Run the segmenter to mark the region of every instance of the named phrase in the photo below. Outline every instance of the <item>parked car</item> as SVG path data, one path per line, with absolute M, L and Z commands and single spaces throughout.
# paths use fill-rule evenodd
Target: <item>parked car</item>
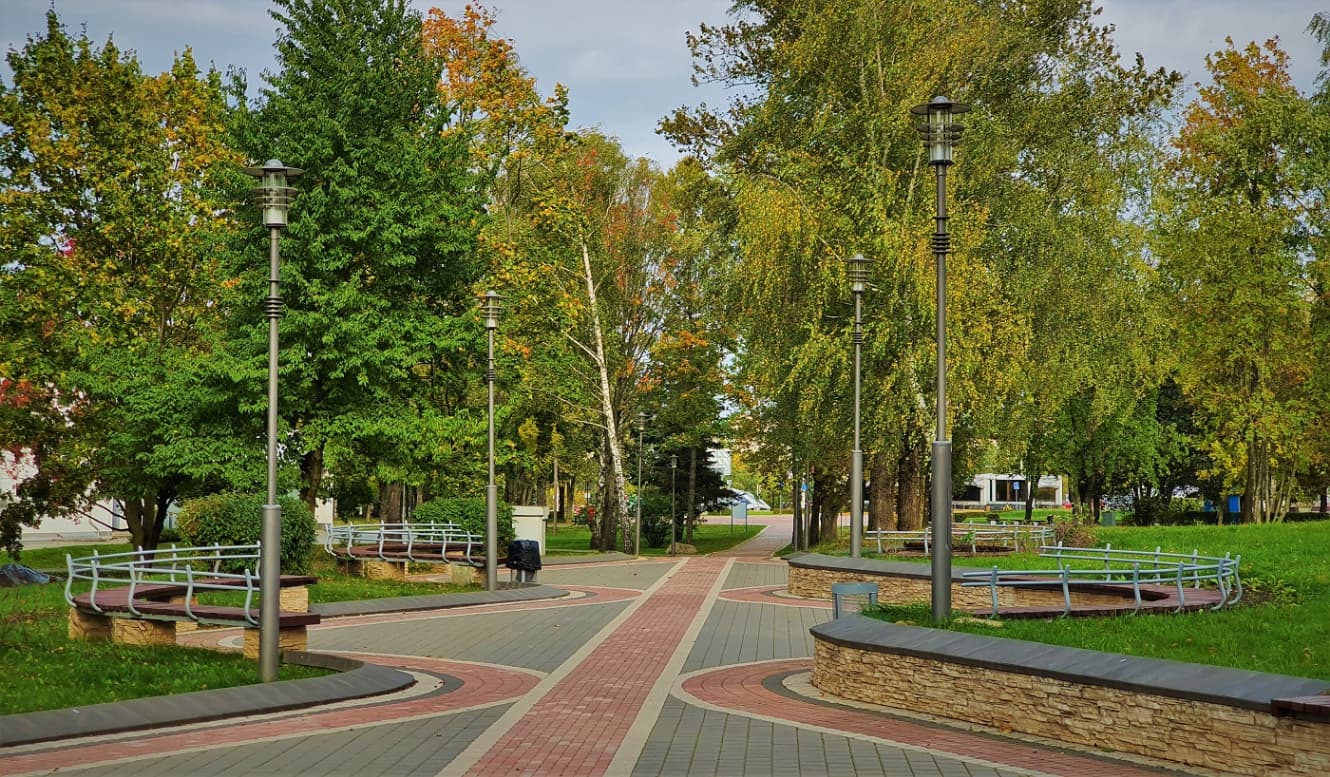
M 716 507 L 728 507 L 738 503 L 745 504 L 749 510 L 760 510 L 767 511 L 771 509 L 768 503 L 749 492 L 736 489 L 722 489 L 722 495 L 715 500 Z

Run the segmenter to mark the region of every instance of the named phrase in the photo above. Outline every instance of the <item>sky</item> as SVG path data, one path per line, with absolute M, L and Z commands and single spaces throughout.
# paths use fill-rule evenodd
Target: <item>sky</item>
M 732 0 L 484 0 L 498 12 L 497 33 L 512 40 L 522 63 L 546 96 L 557 82 L 569 87 L 572 122 L 575 127 L 594 127 L 619 138 L 628 153 L 651 158 L 666 167 L 678 158 L 678 152 L 654 131 L 659 120 L 681 105 L 724 104 L 727 95 L 716 86 L 693 87 L 691 83 L 692 65 L 684 36 L 701 22 L 724 23 Z M 273 47 L 277 25 L 268 15 L 269 0 L 53 0 L 0 0 L 0 49 L 21 48 L 27 36 L 44 32 L 44 14 L 52 5 L 72 35 L 84 28 L 98 46 L 112 35 L 119 48 L 136 50 L 146 72 L 159 72 L 169 67 L 173 53 L 191 46 L 200 65 L 239 66 L 247 72 L 252 91 L 262 72 L 274 68 Z M 1116 25 L 1115 41 L 1128 59 L 1139 51 L 1151 67 L 1161 66 L 1184 73 L 1188 84 L 1205 78 L 1204 56 L 1223 47 L 1227 35 L 1239 45 L 1278 36 L 1289 55 L 1294 82 L 1305 91 L 1311 90 L 1318 68 L 1319 46 L 1304 30 L 1315 11 L 1330 10 L 1327 0 L 1098 0 L 1103 7 L 1101 22 Z M 435 5 L 451 15 L 459 15 L 465 0 L 411 0 L 422 12 Z M 5 65 L 0 72 L 8 83 L 9 71 Z

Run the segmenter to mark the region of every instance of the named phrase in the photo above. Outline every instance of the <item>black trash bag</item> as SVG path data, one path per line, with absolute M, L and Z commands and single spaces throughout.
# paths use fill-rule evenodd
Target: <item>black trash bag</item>
M 532 572 L 542 568 L 538 542 L 534 540 L 524 540 L 518 539 L 510 542 L 505 566 L 510 569 Z

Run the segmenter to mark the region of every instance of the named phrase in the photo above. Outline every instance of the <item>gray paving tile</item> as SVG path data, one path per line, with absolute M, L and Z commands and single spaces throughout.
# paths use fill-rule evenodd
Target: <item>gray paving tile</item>
M 786 584 L 788 579 L 786 563 L 766 563 L 736 562 L 733 566 L 729 575 L 723 585 L 723 589 L 732 589 L 762 586 L 773 586 Z
M 434 775 L 449 761 L 457 756 L 478 734 L 498 719 L 506 708 L 496 707 L 448 715 L 316 735 L 290 738 L 138 760 L 124 764 L 62 769 L 61 773 L 92 777 L 226 777 L 363 777 L 367 775 Z
M 653 560 L 629 564 L 597 566 L 571 566 L 543 569 L 539 578 L 541 584 L 554 586 L 565 585 L 590 585 L 643 590 L 654 584 L 674 566 L 674 562 Z
M 996 770 L 957 758 L 948 758 L 849 736 L 822 733 L 721 712 L 696 708 L 672 697 L 665 704 L 632 773 L 633 777 L 667 777 L 675 775 L 717 775 L 721 777 L 764 777 L 784 774 L 802 777 L 1016 777 L 1020 772 Z
M 684 672 L 743 662 L 811 656 L 813 643 L 809 630 L 812 626 L 830 619 L 830 611 L 824 608 L 798 607 L 741 602 L 717 601 L 684 665 Z
M 605 603 L 522 611 L 472 614 L 464 617 L 419 618 L 401 622 L 381 623 L 311 631 L 309 636 L 310 650 L 380 652 L 495 663 L 549 672 L 565 661 L 626 607 L 627 601 Z

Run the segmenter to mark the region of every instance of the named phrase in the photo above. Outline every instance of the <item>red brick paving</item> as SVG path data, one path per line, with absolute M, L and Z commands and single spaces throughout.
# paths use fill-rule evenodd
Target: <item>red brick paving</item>
M 1158 777 L 1159 771 L 1134 767 L 1128 762 L 1102 760 L 1013 740 L 978 735 L 957 729 L 928 725 L 844 707 L 834 707 L 775 693 L 762 685 L 765 679 L 774 675 L 812 669 L 812 659 L 794 659 L 724 667 L 693 675 L 682 684 L 683 690 L 700 701 L 728 711 L 783 720 L 795 725 L 810 725 L 927 749 L 961 757 L 979 759 L 1017 769 L 1026 769 L 1069 777 Z
M 113 761 L 148 755 L 174 753 L 186 750 L 278 738 L 316 734 L 355 725 L 375 724 L 441 714 L 519 698 L 537 685 L 541 677 L 528 671 L 425 658 L 369 656 L 348 653 L 351 657 L 399 668 L 449 675 L 462 679 L 462 686 L 451 692 L 382 703 L 318 712 L 295 711 L 290 717 L 252 722 L 213 724 L 182 732 L 153 735 L 150 731 L 130 734 L 134 739 L 61 746 L 58 742 L 39 751 L 6 755 L 0 761 L 0 775 L 13 775 Z
M 663 672 L 726 563 L 720 558 L 706 557 L 691 559 L 541 699 L 481 757 L 467 774 L 571 775 L 577 777 L 596 777 L 605 773 L 655 683 Z

